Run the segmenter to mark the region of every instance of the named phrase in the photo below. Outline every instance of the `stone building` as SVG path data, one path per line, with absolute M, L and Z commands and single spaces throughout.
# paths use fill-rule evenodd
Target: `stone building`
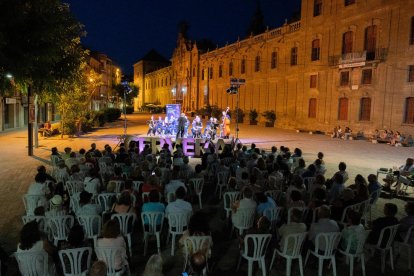
M 225 93 L 229 86 L 229 79 L 233 77 L 246 79 L 246 84 L 239 89 L 240 108 L 247 112 L 255 108 L 259 113 L 268 110 L 275 110 L 277 119 L 276 126 L 285 128 L 330 131 L 336 125 L 348 126 L 355 131 L 371 132 L 376 129 L 391 129 L 414 135 L 414 0 L 302 0 L 300 20 L 274 29 L 268 29 L 263 33 L 219 48 L 202 51 L 195 42 L 191 42 L 180 33 L 170 64 L 159 70 L 153 69 L 148 75 L 136 66 L 147 61 L 139 61 L 134 67 L 134 82 L 149 88 L 139 95 L 137 106 L 159 100 L 160 104 L 181 103 L 185 111 L 196 110 L 206 105 L 216 105 L 224 109 L 228 106 L 233 110 L 236 106 L 236 96 Z M 167 81 L 161 81 L 167 76 Z

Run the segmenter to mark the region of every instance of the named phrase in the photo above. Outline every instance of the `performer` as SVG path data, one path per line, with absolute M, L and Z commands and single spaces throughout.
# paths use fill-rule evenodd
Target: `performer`
M 222 119 L 220 127 L 221 128 L 220 131 L 221 131 L 220 136 L 223 138 L 229 138 L 230 132 L 230 118 L 227 113 L 228 113 L 229 109 L 229 107 L 227 107 L 226 111 L 223 111 L 222 114 Z
M 169 122 L 170 120 L 170 134 L 174 136 L 178 131 L 177 128 L 177 120 L 179 119 L 174 117 L 176 116 L 172 115 L 171 116 Z
M 176 134 L 176 139 L 185 137 L 184 136 L 185 130 L 185 125 L 187 124 L 187 120 L 185 114 L 183 113 L 180 114 L 182 115 L 178 118 L 177 122 L 178 126 L 177 136 Z
M 201 117 L 197 116 L 196 117 L 193 121 L 192 126 L 192 130 L 193 138 L 201 138 L 202 123 L 200 118 Z
M 215 133 L 215 129 L 216 129 L 214 120 L 218 121 L 213 117 L 209 117 L 211 118 L 207 121 L 205 130 L 204 131 L 204 137 L 208 139 L 212 139 L 214 140 Z
M 156 128 L 155 119 L 154 121 L 154 116 L 152 115 L 150 120 L 148 121 L 147 122 L 148 126 L 149 126 L 147 134 L 147 136 L 153 134 L 151 135 L 155 135 Z
M 190 123 L 190 122 L 187 116 L 185 116 L 186 122 L 185 121 L 184 133 L 184 137 L 187 138 L 188 136 L 188 130 Z
M 170 123 L 169 119 L 166 115 L 164 122 L 164 135 L 166 135 L 171 134 Z
M 156 134 L 160 136 L 163 134 L 164 125 L 164 121 L 163 121 L 161 116 L 159 116 L 159 118 L 156 122 Z

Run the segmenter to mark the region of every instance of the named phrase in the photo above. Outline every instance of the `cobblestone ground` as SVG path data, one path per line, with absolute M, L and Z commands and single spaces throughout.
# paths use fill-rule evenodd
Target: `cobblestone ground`
M 35 149 L 33 157 L 27 157 L 27 130 L 14 130 L 0 134 L 0 197 L 0 241 L 6 250 L 11 254 L 15 249 L 19 232 L 22 226 L 21 217 L 24 213 L 24 208 L 22 196 L 27 191 L 29 184 L 33 181 L 37 166 L 41 164 L 50 165 L 50 148 L 56 146 L 61 152 L 66 145 L 77 151 L 82 148 L 88 149 L 90 144 L 94 141 L 100 149 L 107 143 L 113 147 L 117 145 L 119 136 L 123 133 L 123 121 L 118 121 L 77 138 L 61 137 L 44 138 L 39 136 L 39 147 Z M 373 144 L 366 141 L 346 141 L 338 140 L 322 135 L 311 135 L 306 133 L 255 126 L 241 125 L 239 135 L 242 142 L 248 144 L 254 142 L 261 148 L 269 149 L 273 145 L 279 146 L 284 145 L 293 148 L 298 147 L 302 149 L 305 161 L 312 162 L 316 157 L 317 151 L 324 151 L 328 171 L 326 176 L 330 177 L 337 169 L 337 165 L 341 160 L 347 163 L 351 181 L 358 174 L 367 175 L 382 167 L 389 168 L 403 164 L 406 158 L 414 156 L 414 148 L 398 148 L 382 144 Z M 220 206 L 217 202 L 210 202 L 209 212 L 211 219 L 212 228 L 216 230 L 219 239 L 228 242 L 228 238 L 224 238 L 223 229 L 224 223 Z M 150 115 L 133 114 L 128 117 L 128 135 L 142 135 L 146 133 L 147 127 L 145 122 Z M 234 250 L 224 259 L 229 262 L 214 262 L 214 268 L 230 267 L 230 271 L 219 271 L 213 275 L 242 275 L 247 274 L 247 264 L 243 264 L 240 272 L 234 272 L 233 262 L 238 250 Z M 381 198 L 373 212 L 373 219 L 381 215 L 384 203 L 393 201 L 399 208 L 398 218 L 403 216 L 403 207 L 406 200 L 410 200 L 413 192 L 410 188 L 408 197 L 403 199 L 389 198 Z M 175 257 L 169 257 L 169 247 L 162 252 L 167 266 L 172 269 L 170 275 L 180 275 L 182 259 L 178 251 Z M 148 257 L 142 257 L 142 248 L 138 248 L 133 260 L 134 271 L 141 272 Z M 394 275 L 407 271 L 407 261 L 406 256 L 399 257 L 393 274 L 388 267 L 387 274 Z M 379 271 L 380 258 L 372 258 L 367 263 L 367 275 L 376 275 Z M 285 269 L 285 263 L 281 260 L 270 274 L 284 275 Z M 305 270 L 305 275 L 317 275 L 317 267 L 311 263 Z M 349 269 L 345 264 L 338 264 L 338 275 L 348 275 Z M 16 268 L 12 267 L 9 275 L 16 275 Z M 361 275 L 361 268 L 357 265 L 356 275 Z M 297 268 L 293 269 L 292 275 L 299 275 Z M 325 270 L 323 275 L 331 275 L 329 271 Z M 193 164 L 197 163 L 198 159 L 191 159 Z M 223 256 L 224 252 L 219 251 L 219 256 Z M 222 248 L 219 243 L 216 248 Z

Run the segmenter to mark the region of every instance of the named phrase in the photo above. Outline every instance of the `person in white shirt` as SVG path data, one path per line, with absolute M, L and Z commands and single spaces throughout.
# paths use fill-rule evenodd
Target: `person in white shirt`
M 45 196 L 49 194 L 50 192 L 48 187 L 46 183 L 46 179 L 47 179 L 46 175 L 43 173 L 38 173 L 35 177 L 35 182 L 30 185 L 27 194 L 30 195 L 41 195 Z
M 99 192 L 101 188 L 101 180 L 100 180 L 98 171 L 95 169 L 91 169 L 93 170 L 90 170 L 89 174 L 84 180 L 84 187 L 85 191 L 86 191 L 93 194 L 93 195 L 97 195 Z
M 249 209 L 256 210 L 257 204 L 252 198 L 253 196 L 253 192 L 250 188 L 246 187 L 243 192 L 243 197 L 242 199 L 237 201 L 232 204 L 232 220 L 233 224 L 237 223 L 239 220 L 239 215 L 238 210 L 244 210 Z
M 184 187 L 178 187 L 175 193 L 176 199 L 175 201 L 169 203 L 166 208 L 165 211 L 166 216 L 168 216 L 168 214 L 175 213 L 180 213 L 185 212 L 192 213 L 192 205 L 188 202 L 184 200 L 186 193 Z
M 172 180 L 166 185 L 164 190 L 165 196 L 166 197 L 167 197 L 169 193 L 175 193 L 178 188 L 180 187 L 184 187 L 185 191 L 186 189 L 185 184 L 180 180 L 179 179 L 179 174 L 180 172 L 178 168 L 174 168 L 172 175 Z
M 77 211 L 77 215 L 99 215 L 102 211 L 102 209 L 100 205 L 94 204 L 91 203 L 91 199 L 93 195 L 93 194 L 88 192 L 84 190 L 80 194 L 80 199 L 79 201 L 80 207 Z
M 333 220 L 330 219 L 331 212 L 329 206 L 325 205 L 323 205 L 319 207 L 319 209 L 317 215 L 319 219 L 318 221 L 311 224 L 308 234 L 308 239 L 313 243 L 311 244 L 315 245 L 315 240 L 316 236 L 320 233 L 324 233 L 339 232 L 339 228 L 337 222 Z M 323 240 L 320 240 L 320 247 L 318 248 L 322 249 L 326 246 Z

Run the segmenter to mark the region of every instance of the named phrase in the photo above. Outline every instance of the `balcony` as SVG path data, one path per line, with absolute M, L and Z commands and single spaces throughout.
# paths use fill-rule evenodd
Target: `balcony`
M 353 52 L 336 56 L 329 56 L 328 61 L 330 66 L 337 66 L 342 69 L 343 68 L 347 68 L 360 67 L 365 66 L 367 62 L 370 63 L 377 63 L 385 61 L 387 56 L 388 48 L 378 48 L 374 50 L 376 51 L 371 51 Z

